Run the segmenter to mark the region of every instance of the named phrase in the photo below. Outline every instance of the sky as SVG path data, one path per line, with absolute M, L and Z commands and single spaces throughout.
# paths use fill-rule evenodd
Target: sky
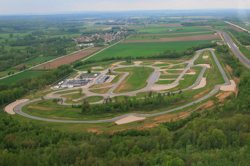
M 75 12 L 100 11 L 116 11 L 139 10 L 154 10 L 183 9 L 224 9 L 231 8 L 229 9 L 236 8 L 246 8 L 250 9 L 250 0 L 0 0 L 0 15 L 13 14 L 45 14 L 52 13 Z

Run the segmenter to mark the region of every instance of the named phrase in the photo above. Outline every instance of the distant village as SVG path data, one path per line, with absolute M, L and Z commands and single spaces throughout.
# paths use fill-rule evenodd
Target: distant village
M 99 45 L 108 45 L 113 42 L 116 41 L 123 39 L 127 35 L 127 31 L 125 30 L 120 30 L 116 32 L 97 33 L 93 34 L 83 35 L 73 40 L 77 43 L 78 47 L 89 47 Z

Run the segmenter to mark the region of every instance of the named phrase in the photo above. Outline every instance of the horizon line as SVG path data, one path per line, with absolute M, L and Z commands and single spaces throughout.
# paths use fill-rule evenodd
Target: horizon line
M 250 8 L 191 8 L 189 9 L 145 9 L 119 10 L 101 10 L 75 11 L 67 11 L 49 12 L 32 12 L 14 13 L 0 13 L 0 16 L 39 16 L 56 15 L 71 14 L 75 14 L 98 13 L 118 13 L 137 12 L 157 12 L 177 11 L 198 11 L 202 10 L 209 11 L 215 11 L 232 10 L 236 11 L 249 10 L 250 12 Z

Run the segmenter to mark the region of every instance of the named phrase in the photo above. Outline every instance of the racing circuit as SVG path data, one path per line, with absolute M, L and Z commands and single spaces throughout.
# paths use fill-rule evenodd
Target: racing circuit
M 25 99 L 17 101 L 11 104 L 5 108 L 5 111 L 14 114 L 14 113 L 31 119 L 50 122 L 67 123 L 100 123 L 115 122 L 118 124 L 123 120 L 127 118 L 131 120 L 124 120 L 128 123 L 130 122 L 142 120 L 146 118 L 153 117 L 181 110 L 202 102 L 216 95 L 220 90 L 225 91 L 234 91 L 236 87 L 234 81 L 229 79 L 222 66 L 217 58 L 213 49 L 206 49 L 197 51 L 195 56 L 189 60 L 174 65 L 181 65 L 185 66 L 180 72 L 177 77 L 172 83 L 166 84 L 157 84 L 157 81 L 159 81 L 162 70 L 161 66 L 148 65 L 144 65 L 140 62 L 135 63 L 132 65 L 123 65 L 121 61 L 117 63 L 111 68 L 112 74 L 120 74 L 122 75 L 116 83 L 111 84 L 108 86 L 109 90 L 105 93 L 102 94 L 91 91 L 91 87 L 96 84 L 95 80 L 84 86 L 80 87 L 84 96 L 75 101 L 80 101 L 86 98 L 93 96 L 99 96 L 103 98 L 103 99 L 97 102 L 90 103 L 92 104 L 101 104 L 105 98 L 111 98 L 119 96 L 135 96 L 139 93 L 146 92 L 150 92 L 165 93 L 169 90 L 178 87 L 181 81 L 188 72 L 194 67 L 198 66 L 202 68 L 198 74 L 196 81 L 190 86 L 183 89 L 173 91 L 172 93 L 178 93 L 181 91 L 183 92 L 204 87 L 206 83 L 204 83 L 205 79 L 205 73 L 210 66 L 207 64 L 195 64 L 195 62 L 201 55 L 205 51 L 210 51 L 213 58 L 217 66 L 224 81 L 224 84 L 216 85 L 211 91 L 199 98 L 193 101 L 177 107 L 159 112 L 155 113 L 139 113 L 129 113 L 108 119 L 88 120 L 78 120 L 56 119 L 47 118 L 30 115 L 22 111 L 23 107 L 30 104 L 44 100 L 58 99 L 62 102 L 58 102 L 58 104 L 65 105 L 71 105 L 73 104 L 64 102 L 67 100 L 61 93 L 74 90 L 79 89 L 79 87 L 54 91 L 48 94 L 41 98 L 30 100 Z M 119 69 L 133 67 L 139 67 L 143 65 L 145 67 L 152 68 L 153 72 L 146 81 L 147 82 L 146 87 L 133 91 L 118 93 L 117 94 L 116 90 L 125 79 L 129 76 L 129 72 L 117 71 Z M 104 75 L 108 73 L 109 69 L 107 69 L 100 72 L 100 76 Z M 73 92 L 68 92 L 68 94 L 75 93 Z

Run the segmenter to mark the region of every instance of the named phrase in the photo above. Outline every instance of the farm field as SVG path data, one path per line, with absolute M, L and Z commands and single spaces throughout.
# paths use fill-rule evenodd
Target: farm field
M 153 34 L 140 34 L 132 35 L 126 38 L 129 40 L 135 40 L 152 39 L 156 39 L 172 37 L 185 37 L 197 35 L 206 35 L 213 34 L 216 32 L 212 31 L 203 31 L 199 32 L 194 32 L 178 33 L 173 33 L 165 34 L 167 33 Z
M 200 27 L 196 26 L 192 27 L 172 27 L 156 26 L 151 26 L 153 27 L 138 28 L 137 32 L 138 31 L 140 33 L 149 34 L 166 33 L 182 33 L 193 32 L 197 32 L 208 31 L 209 29 L 209 27 Z
M 124 41 L 123 43 L 132 43 L 143 42 L 141 43 L 146 42 L 169 42 L 186 41 L 194 41 L 211 40 L 216 40 L 220 39 L 220 36 L 216 34 L 208 34 L 204 35 L 198 35 L 188 36 L 182 37 L 184 36 L 174 37 L 163 37 L 156 39 L 140 39 L 134 40 L 136 39 L 130 40 L 129 39 Z
M 146 57 L 144 58 L 151 57 L 163 53 L 167 51 L 171 51 L 182 52 L 197 45 L 208 44 L 212 42 L 209 40 L 205 40 L 203 41 L 191 41 L 167 42 L 137 43 L 120 43 L 102 52 L 97 54 L 89 59 L 90 61 L 93 60 L 100 60 L 116 58 L 127 58 L 131 57 L 133 58 L 137 58 Z
M 46 74 L 46 71 L 42 71 L 38 70 L 37 71 L 31 70 L 27 70 L 29 71 L 25 71 L 16 75 L 11 76 L 2 80 L 0 80 L 0 85 L 10 85 L 22 80 L 33 78 L 39 77 L 40 76 Z
M 58 67 L 62 65 L 69 64 L 73 63 L 74 62 L 83 58 L 85 58 L 90 55 L 96 52 L 102 48 L 98 47 L 95 47 L 93 48 L 88 48 L 84 50 L 68 55 L 57 59 L 47 63 L 37 66 L 35 69 L 42 70 L 53 69 Z

